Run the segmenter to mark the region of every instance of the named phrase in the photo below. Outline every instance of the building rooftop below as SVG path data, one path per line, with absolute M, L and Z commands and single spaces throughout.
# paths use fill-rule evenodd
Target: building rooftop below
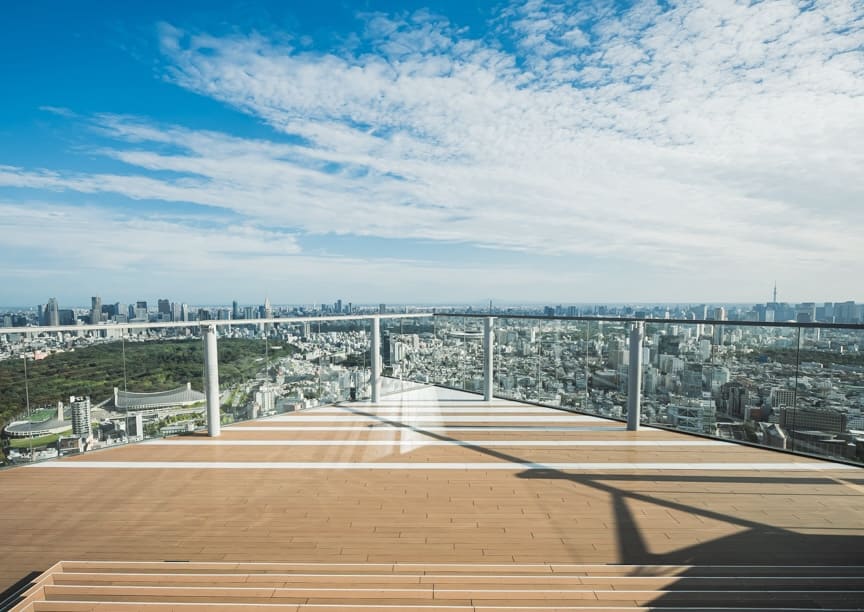
M 115 388 L 114 397 L 114 407 L 120 410 L 150 409 L 163 407 L 182 406 L 206 401 L 206 396 L 202 393 L 191 388 L 191 383 L 170 390 L 146 393 L 125 391 Z
M 5 511 L 0 516 L 0 591 L 31 570 L 45 570 L 59 561 L 155 561 L 355 564 L 359 568 L 398 564 L 450 564 L 467 574 L 485 567 L 552 567 L 556 564 L 603 566 L 846 566 L 862 565 L 864 545 L 864 473 L 860 468 L 652 428 L 628 433 L 623 423 L 505 400 L 483 401 L 476 395 L 430 386 L 411 385 L 384 396 L 376 405 L 365 401 L 325 406 L 225 427 L 218 439 L 196 434 L 123 446 L 0 472 Z M 862 601 L 861 585 L 848 597 Z

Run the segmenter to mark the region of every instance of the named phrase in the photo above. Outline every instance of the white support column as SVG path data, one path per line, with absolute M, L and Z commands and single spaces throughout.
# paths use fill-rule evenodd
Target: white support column
M 373 404 L 379 402 L 380 386 L 381 356 L 380 347 L 380 320 L 377 316 L 372 318 L 372 327 L 370 356 L 371 378 L 371 401 Z
M 484 362 L 484 401 L 491 401 L 494 396 L 494 317 L 489 317 L 484 320 Z
M 640 426 L 641 406 L 642 352 L 643 322 L 637 322 L 632 324 L 630 335 L 629 369 L 628 380 L 628 406 L 627 431 L 638 431 Z
M 205 341 L 206 395 L 208 435 L 212 437 L 219 437 L 221 430 L 221 424 L 218 361 L 216 325 L 209 325 L 206 332 Z

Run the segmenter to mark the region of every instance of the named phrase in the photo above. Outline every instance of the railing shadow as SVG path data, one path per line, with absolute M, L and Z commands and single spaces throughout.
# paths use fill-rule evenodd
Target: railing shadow
M 566 481 L 607 493 L 612 498 L 619 563 L 636 565 L 667 564 L 728 564 L 732 565 L 801 564 L 856 565 L 864 562 L 864 536 L 836 536 L 820 534 L 803 534 L 772 525 L 634 491 L 614 483 L 664 482 L 673 483 L 736 483 L 791 484 L 800 486 L 829 485 L 842 486 L 830 477 L 794 477 L 705 475 L 654 474 L 650 475 L 620 474 L 577 474 L 551 468 L 537 468 L 537 462 L 508 452 L 462 441 L 447 435 L 353 406 L 344 405 L 351 413 L 368 417 L 384 425 L 413 432 L 436 440 L 459 443 L 460 447 L 503 461 L 531 467 L 518 474 L 518 478 Z M 743 529 L 739 533 L 682 549 L 658 554 L 650 552 L 637 521 L 628 508 L 627 500 L 653 504 L 664 508 L 730 524 Z M 864 477 L 843 479 L 853 484 L 864 484 Z

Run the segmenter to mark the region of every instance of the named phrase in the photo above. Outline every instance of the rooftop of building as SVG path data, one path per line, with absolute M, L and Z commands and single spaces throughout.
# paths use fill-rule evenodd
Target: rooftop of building
M 191 384 L 186 385 L 169 390 L 145 393 L 116 390 L 114 399 L 115 407 L 122 410 L 160 406 L 171 406 L 186 405 L 205 401 L 206 396 L 202 393 L 191 388 Z
M 864 546 L 864 472 L 860 468 L 654 428 L 629 433 L 621 422 L 499 399 L 484 403 L 477 395 L 431 386 L 394 387 L 376 404 L 365 401 L 325 406 L 225 427 L 218 438 L 190 435 L 129 445 L 0 472 L 0 489 L 6 502 L 0 518 L 0 591 L 31 570 L 44 570 L 61 560 L 118 561 L 256 562 L 354 564 L 354 575 L 375 564 L 453 564 L 451 573 L 488 571 L 492 566 L 520 573 L 527 567 L 619 566 L 848 566 L 862 563 Z M 851 596 L 863 600 L 861 589 Z
M 5 433 L 13 437 L 20 437 L 27 436 L 31 434 L 38 434 L 46 431 L 61 430 L 68 429 L 72 427 L 71 421 L 55 419 L 37 421 L 29 421 L 25 420 L 12 422 L 4 428 Z

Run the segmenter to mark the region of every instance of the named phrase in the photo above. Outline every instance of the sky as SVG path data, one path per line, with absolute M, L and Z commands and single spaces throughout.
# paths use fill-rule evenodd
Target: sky
M 108 302 L 164 297 L 188 303 L 273 302 L 436 303 L 477 302 L 765 302 L 777 282 L 780 301 L 864 299 L 864 2 L 857 0 L 740 2 L 725 0 L 637 1 L 270 2 L 36 2 L 4 4 L 0 33 L 0 304 L 37 304 L 56 296 L 62 306 L 87 305 L 92 294 Z

